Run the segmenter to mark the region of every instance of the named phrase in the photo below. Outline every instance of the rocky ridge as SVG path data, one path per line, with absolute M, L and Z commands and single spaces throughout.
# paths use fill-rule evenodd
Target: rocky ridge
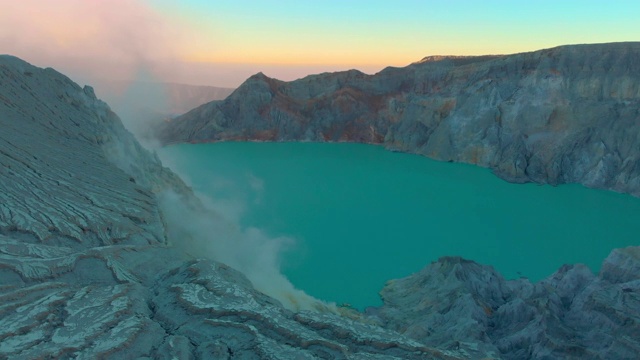
M 463 349 L 472 354 L 498 354 L 505 359 L 632 359 L 640 352 L 638 337 L 640 333 L 640 277 L 636 271 L 640 261 L 640 246 L 614 250 L 605 261 L 599 274 L 595 275 L 584 265 L 565 265 L 549 277 L 534 284 L 525 279 L 507 281 L 492 268 L 459 258 L 441 258 L 421 271 L 406 278 L 390 281 L 381 292 L 384 305 L 379 309 L 370 309 L 371 316 L 379 319 L 384 327 L 396 330 L 415 339 L 420 339 L 428 345 L 437 344 L 440 348 Z
M 251 77 L 225 100 L 205 104 L 160 127 L 157 136 L 165 143 L 237 140 L 280 141 L 344 141 L 380 144 L 389 149 L 420 154 L 439 160 L 470 163 L 490 168 L 499 176 L 511 182 L 564 183 L 581 183 L 587 186 L 640 195 L 640 42 L 564 46 L 527 53 L 501 56 L 429 57 L 403 68 L 387 68 L 372 76 L 355 70 L 310 76 L 291 82 L 284 82 L 258 74 Z
M 181 200 L 186 208 L 206 211 L 184 183 L 139 144 L 105 103 L 97 99 L 90 87 L 81 88 L 56 70 L 37 68 L 17 58 L 4 55 L 0 57 L 0 246 L 0 358 L 220 358 L 260 359 L 321 358 L 367 359 L 455 359 L 465 357 L 461 351 L 437 350 L 393 331 L 333 313 L 293 312 L 283 307 L 280 302 L 257 291 L 243 274 L 213 260 L 188 258 L 177 244 L 190 241 L 187 237 L 171 238 L 171 229 L 176 226 L 163 210 L 161 199 L 166 192 Z
M 174 236 L 176 225 L 163 206 L 163 194 L 170 192 L 188 207 L 205 211 L 186 185 L 135 140 L 105 103 L 95 98 L 90 87 L 82 88 L 52 69 L 39 69 L 13 57 L 0 55 L 0 283 L 0 358 L 102 358 L 337 359 L 632 358 L 640 351 L 640 255 L 638 247 L 614 250 L 596 277 L 585 266 L 566 266 L 542 282 L 531 284 L 526 279 L 506 281 L 490 267 L 457 258 L 443 258 L 408 278 L 390 281 L 381 293 L 385 305 L 362 314 L 288 310 L 277 300 L 257 291 L 243 274 L 214 260 L 189 258 L 177 245 L 192 240 L 187 236 Z

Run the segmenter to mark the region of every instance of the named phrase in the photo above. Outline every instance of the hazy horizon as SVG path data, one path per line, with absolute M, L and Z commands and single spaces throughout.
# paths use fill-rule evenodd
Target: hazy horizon
M 17 56 L 37 66 L 54 68 L 78 81 L 103 78 L 122 81 L 138 80 L 140 72 L 158 82 L 235 88 L 251 75 L 260 72 L 281 80 L 292 80 L 316 73 L 354 69 L 372 74 L 388 66 L 404 66 L 430 55 L 474 55 L 518 53 L 569 44 L 632 41 L 640 39 L 636 18 L 640 11 L 640 3 L 621 1 L 605 4 L 598 1 L 566 1 L 559 3 L 545 0 L 532 3 L 454 1 L 418 1 L 404 0 L 392 3 L 380 1 L 273 2 L 244 0 L 231 2 L 147 0 L 128 1 L 70 0 L 50 1 L 25 0 L 12 3 L 0 15 L 0 52 Z

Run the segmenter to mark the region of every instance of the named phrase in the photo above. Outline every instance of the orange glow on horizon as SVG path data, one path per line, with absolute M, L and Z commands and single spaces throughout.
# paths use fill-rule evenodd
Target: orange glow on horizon
M 84 77 L 98 77 L 124 79 L 137 77 L 142 70 L 159 81 L 198 83 L 222 86 L 237 86 L 245 75 L 267 70 L 273 77 L 290 79 L 322 71 L 336 71 L 356 68 L 369 73 L 389 66 L 402 67 L 432 55 L 468 55 L 509 54 L 536 50 L 567 44 L 638 40 L 639 34 L 634 11 L 622 6 L 604 6 L 597 2 L 581 3 L 580 7 L 565 5 L 563 12 L 548 13 L 544 7 L 533 4 L 486 5 L 468 0 L 454 3 L 436 1 L 366 2 L 366 6 L 356 6 L 357 2 L 330 0 L 323 2 L 292 2 L 285 6 L 268 2 L 243 0 L 233 2 L 149 0 L 23 0 L 12 2 L 0 15 L 0 50 L 42 66 L 52 66 L 69 73 L 82 73 Z
M 299 55 L 301 56 L 284 58 L 274 56 L 254 57 L 241 58 L 232 56 L 222 57 L 206 54 L 192 53 L 181 58 L 188 63 L 222 64 L 231 65 L 254 65 L 277 66 L 363 66 L 367 67 L 376 66 L 404 66 L 421 59 L 421 58 L 411 60 L 401 57 L 397 57 L 393 59 L 384 59 L 381 61 L 372 61 L 368 59 L 359 59 L 354 57 L 350 59 L 346 58 L 328 58 L 321 61 L 316 58 L 318 57 Z

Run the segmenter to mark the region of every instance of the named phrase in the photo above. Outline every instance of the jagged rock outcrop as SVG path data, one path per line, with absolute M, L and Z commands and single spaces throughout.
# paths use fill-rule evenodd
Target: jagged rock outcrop
M 390 149 L 420 154 L 439 160 L 471 163 L 490 168 L 500 177 L 513 182 L 533 182 L 554 184 L 578 182 L 591 187 L 611 189 L 640 197 L 640 42 L 565 46 L 527 53 L 503 56 L 451 57 L 430 57 L 403 68 L 388 68 L 375 75 L 367 75 L 354 70 L 336 73 L 315 75 L 291 82 L 283 82 L 258 74 L 251 77 L 225 100 L 203 105 L 159 128 L 158 137 L 165 143 L 230 140 L 301 141 L 348 141 L 381 144 Z
M 384 304 L 381 308 L 368 310 L 386 326 L 430 345 L 437 344 L 440 348 L 463 349 L 471 354 L 497 354 L 506 359 L 552 358 L 573 359 L 633 359 L 640 353 L 640 279 L 638 273 L 640 262 L 640 247 L 615 249 L 605 261 L 600 273 L 596 276 L 584 265 L 566 265 L 546 279 L 534 284 L 525 279 L 507 281 L 490 267 L 458 258 L 442 258 L 421 271 L 406 278 L 388 282 L 381 294 Z
M 366 314 L 287 310 L 280 302 L 258 291 L 242 273 L 211 259 L 191 259 L 178 244 L 189 241 L 184 224 L 175 224 L 163 205 L 167 193 L 184 202 L 180 209 L 206 210 L 181 180 L 138 144 L 105 103 L 96 99 L 90 87 L 81 88 L 53 69 L 39 69 L 13 57 L 0 55 L 0 283 L 0 358 L 9 358 L 308 359 L 409 359 L 634 358 L 640 350 L 640 247 L 613 250 L 596 277 L 584 265 L 566 266 L 547 279 L 533 285 L 525 280 L 506 281 L 490 267 L 457 258 L 443 258 L 413 276 L 389 282 L 381 293 L 385 305 L 369 309 Z
M 0 121 L 0 163 L 2 167 L 2 180 L 0 184 L 0 229 L 5 232 L 19 232 L 35 241 L 73 246 L 124 244 L 157 244 L 166 242 L 161 216 L 153 193 L 169 188 L 182 194 L 188 190 L 179 178 L 161 166 L 160 162 L 141 147 L 132 135 L 123 128 L 117 117 L 106 104 L 96 99 L 91 87 L 81 88 L 70 80 L 52 69 L 38 69 L 16 58 L 3 56 L 1 69 L 0 104 L 2 111 Z
M 90 87 L 81 88 L 56 70 L 36 68 L 16 57 L 0 56 L 0 228 L 0 358 L 133 358 L 186 359 L 193 358 L 290 359 L 323 358 L 366 359 L 456 359 L 465 357 L 462 351 L 437 350 L 393 331 L 372 325 L 352 314 L 350 319 L 334 313 L 293 312 L 286 309 L 276 300 L 256 291 L 244 275 L 215 261 L 189 259 L 176 244 L 189 238 L 171 238 L 172 220 L 165 216 L 159 197 L 167 192 L 196 210 L 205 210 L 184 183 L 149 152 L 142 148 L 107 105 L 95 97 Z

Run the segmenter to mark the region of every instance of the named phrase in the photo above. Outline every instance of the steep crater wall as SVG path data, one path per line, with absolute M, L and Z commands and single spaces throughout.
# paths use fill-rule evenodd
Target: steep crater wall
M 609 189 L 640 196 L 640 43 L 614 43 L 610 44 L 575 45 L 505 56 L 457 57 L 431 57 L 403 68 L 388 68 L 373 76 L 354 71 L 315 75 L 291 82 L 283 82 L 258 74 L 251 77 L 225 100 L 205 104 L 160 127 L 156 132 L 163 143 L 239 140 L 262 141 L 345 141 L 381 144 L 390 149 L 424 155 L 438 160 L 470 163 L 491 168 L 499 176 L 509 181 L 557 184 L 578 182 L 590 187 Z

